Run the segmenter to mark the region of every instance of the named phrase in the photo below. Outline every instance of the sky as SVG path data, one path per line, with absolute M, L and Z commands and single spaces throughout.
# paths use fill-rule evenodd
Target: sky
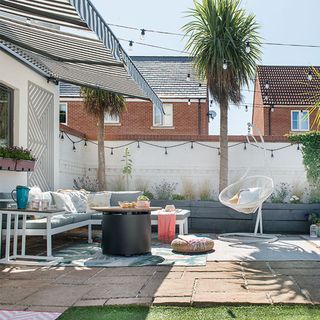
M 260 26 L 260 34 L 265 42 L 291 43 L 315 45 L 320 45 L 319 24 L 320 0 L 243 0 L 241 6 L 249 13 L 255 14 L 257 22 Z M 187 10 L 193 7 L 193 0 L 163 0 L 159 1 L 151 0 L 91 0 L 108 24 L 117 24 L 146 29 L 166 31 L 182 34 L 181 27 L 189 21 L 186 15 Z M 266 45 L 262 47 L 263 55 L 260 64 L 269 65 L 320 65 L 320 48 L 303 48 Z M 179 36 L 165 35 L 147 32 L 144 41 L 140 41 L 140 31 L 126 29 L 110 26 L 113 31 L 118 38 L 180 50 L 184 50 L 185 42 L 183 38 Z M 243 104 L 247 104 L 249 110 L 245 113 L 245 107 L 230 106 L 229 117 L 229 134 L 247 134 L 247 123 L 251 121 L 253 97 L 246 87 L 243 92 Z M 120 41 L 129 55 L 183 55 L 185 54 L 139 45 L 134 42 L 133 50 L 129 51 L 128 41 Z M 209 130 L 210 134 L 219 134 L 219 106 L 211 108 L 217 112 L 217 117 L 210 123 Z M 249 90 L 254 90 L 252 85 Z

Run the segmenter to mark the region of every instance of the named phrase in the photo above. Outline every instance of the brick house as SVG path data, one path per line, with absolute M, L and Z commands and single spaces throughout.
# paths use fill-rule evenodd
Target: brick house
M 312 126 L 315 116 L 314 113 L 308 117 L 308 109 L 320 100 L 320 80 L 314 73 L 311 67 L 303 66 L 258 66 L 257 71 L 254 92 L 254 96 L 252 121 L 261 131 L 263 135 L 282 136 L 291 132 L 303 132 L 317 129 Z M 316 67 L 319 73 L 320 67 Z
M 161 113 L 150 101 L 145 101 L 140 99 L 126 98 L 126 110 L 119 117 L 113 118 L 106 114 L 105 121 L 105 137 L 121 137 L 147 139 L 157 136 L 167 137 L 172 136 L 208 136 L 208 113 L 209 113 L 206 84 L 198 80 L 192 68 L 192 59 L 188 57 L 148 56 L 131 57 L 131 58 L 143 76 L 162 101 L 165 114 Z M 60 123 L 84 133 L 88 139 L 96 140 L 97 129 L 96 124 L 96 119 L 86 113 L 80 94 L 80 87 L 68 84 L 60 83 Z

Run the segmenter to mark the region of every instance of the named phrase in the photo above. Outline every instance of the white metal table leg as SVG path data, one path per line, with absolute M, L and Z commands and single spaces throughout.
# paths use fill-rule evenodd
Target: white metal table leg
M 6 243 L 5 260 L 8 261 L 9 261 L 10 253 L 10 247 L 11 229 L 11 215 L 9 212 L 7 215 L 6 232 Z
M 13 239 L 13 256 L 16 257 L 17 255 L 18 239 L 18 227 L 19 215 L 17 212 L 14 217 L 14 222 Z
M 47 216 L 47 256 L 50 257 L 52 256 L 52 243 L 51 226 L 51 217 L 49 216 Z
M 21 255 L 23 255 L 24 256 L 26 252 L 26 215 L 23 215 L 22 226 L 22 238 L 21 251 Z
M 0 257 L 1 259 L 2 247 L 2 220 L 3 216 L 1 212 L 0 215 Z
M 186 218 L 184 224 L 184 234 L 188 234 L 189 233 L 188 230 L 188 218 Z

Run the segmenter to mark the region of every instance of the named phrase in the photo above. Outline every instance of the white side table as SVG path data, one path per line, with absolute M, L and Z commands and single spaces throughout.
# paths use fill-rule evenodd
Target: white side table
M 0 264 L 15 264 L 50 265 L 58 263 L 62 258 L 53 257 L 52 254 L 51 231 L 51 219 L 53 216 L 60 215 L 63 211 L 58 210 L 38 211 L 26 209 L 25 210 L 19 209 L 10 209 L 0 209 L 0 253 L 1 255 L 2 237 L 2 221 L 3 215 L 6 215 L 7 219 L 6 223 L 5 252 L 4 258 L 0 259 Z M 26 222 L 27 216 L 36 216 L 46 218 L 47 222 L 47 226 L 46 230 L 47 236 L 47 256 L 38 256 L 26 255 Z M 21 246 L 21 254 L 18 253 L 18 238 L 20 234 L 22 239 Z M 13 232 L 13 249 L 11 255 L 10 243 L 12 230 Z M 11 220 L 14 216 L 14 222 L 13 231 L 11 228 Z M 22 225 L 19 229 L 19 217 L 22 217 Z

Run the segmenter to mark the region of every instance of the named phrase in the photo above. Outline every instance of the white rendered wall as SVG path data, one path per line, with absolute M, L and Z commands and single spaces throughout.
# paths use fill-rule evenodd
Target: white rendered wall
M 20 62 L 2 51 L 0 51 L 0 83 L 13 89 L 14 93 L 14 145 L 17 146 L 27 147 L 28 120 L 28 82 L 31 81 L 44 89 L 53 93 L 54 95 L 54 135 L 58 137 L 59 131 L 58 125 L 59 103 L 59 93 L 58 86 L 51 83 L 47 83 L 46 79 L 30 69 Z M 27 185 L 27 173 L 23 173 L 4 171 L 0 171 L 0 192 L 8 192 L 15 188 L 17 184 Z M 54 173 L 55 171 L 54 185 L 58 187 L 59 181 L 58 183 L 59 174 L 58 176 L 59 144 L 56 138 L 54 148 Z
M 217 150 L 194 144 L 193 150 L 189 144 L 167 150 L 169 154 L 165 155 L 165 150 L 141 143 L 139 149 L 136 142 L 129 147 L 133 164 L 133 172 L 129 188 L 134 189 L 137 180 L 142 180 L 148 183 L 151 192 L 154 185 L 166 181 L 178 184 L 176 192 L 181 194 L 183 182 L 192 182 L 195 188 L 199 190 L 199 185 L 209 181 L 212 190 L 217 194 L 218 188 L 219 156 Z M 247 150 L 244 150 L 244 145 L 242 144 L 229 149 L 229 183 L 244 175 L 247 169 L 251 167 L 250 174 L 272 175 L 275 183 L 285 182 L 302 187 L 306 184 L 306 176 L 301 153 L 295 146 L 274 152 L 274 158 L 269 151 L 265 159 L 264 152 L 260 149 L 247 145 Z M 87 175 L 95 176 L 97 165 L 97 146 L 89 143 L 87 147 L 73 152 L 71 143 L 66 140 L 60 144 L 63 151 L 61 155 L 64 161 L 70 156 L 69 163 L 75 163 L 74 167 L 61 169 L 61 158 L 60 165 L 61 176 L 59 180 L 64 181 L 63 187 L 72 187 L 72 181 L 67 179 L 86 172 Z M 124 153 L 124 148 L 113 150 L 113 155 L 110 154 L 110 150 L 106 150 L 106 157 L 108 189 L 114 188 L 115 181 L 121 176 L 121 172 L 124 165 L 122 161 Z M 168 146 L 178 144 L 182 142 L 154 141 L 149 141 L 153 144 L 161 146 Z M 289 145 L 289 143 L 266 143 L 266 148 L 275 149 Z M 106 145 L 112 147 L 126 144 L 131 141 L 106 141 Z M 218 142 L 202 142 L 213 147 L 220 147 Z M 228 145 L 235 145 L 233 141 Z M 70 173 L 66 174 L 69 169 Z

